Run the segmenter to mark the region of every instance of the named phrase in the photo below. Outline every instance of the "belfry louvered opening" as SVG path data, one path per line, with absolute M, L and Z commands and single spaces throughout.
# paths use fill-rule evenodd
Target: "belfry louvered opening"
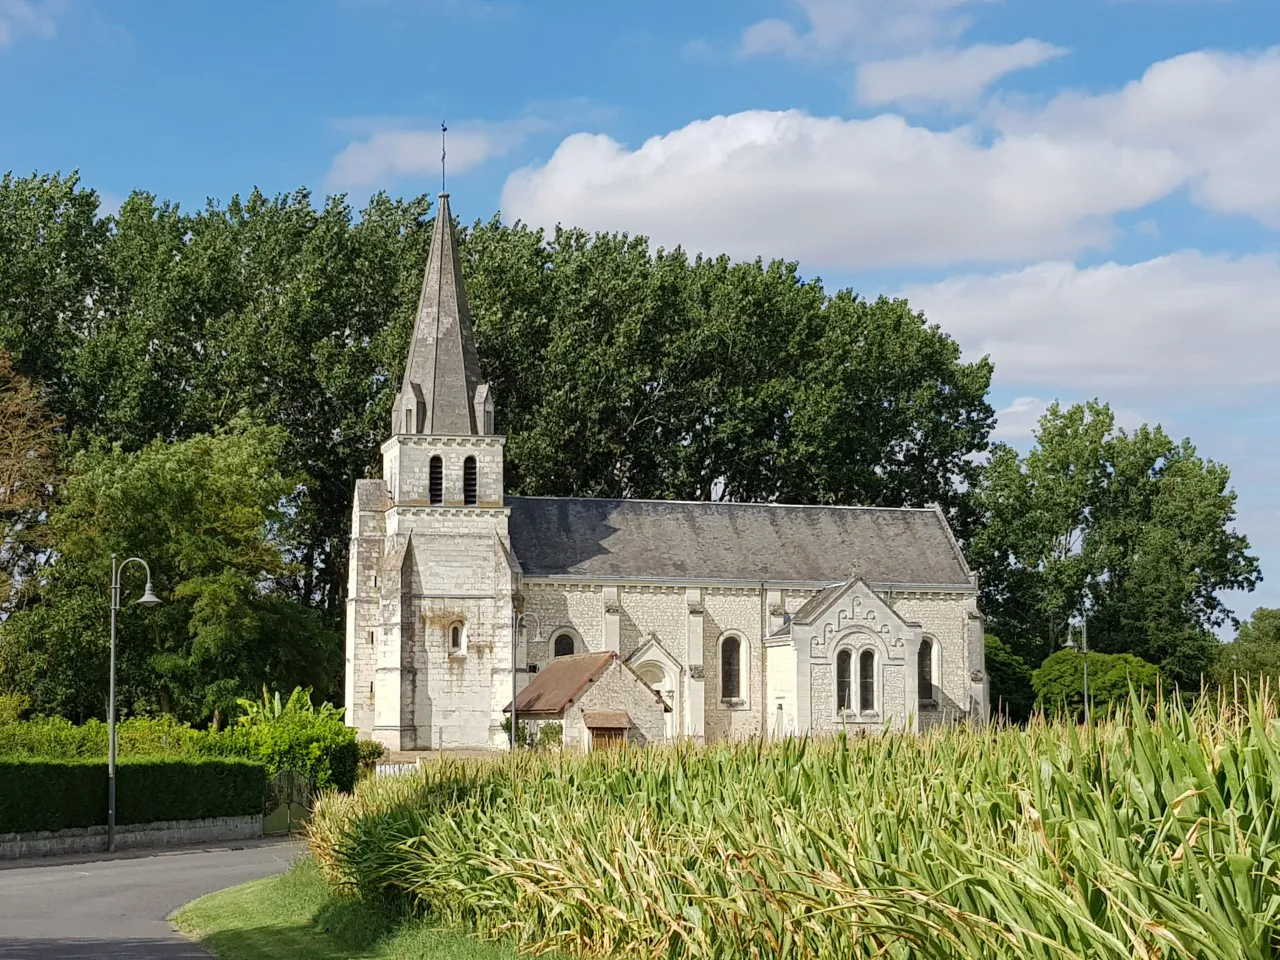
M 443 503 L 443 466 L 441 457 L 438 455 L 431 457 L 429 467 L 429 500 L 431 504 L 436 505 Z
M 465 505 L 476 505 L 478 492 L 477 465 L 475 456 L 469 456 L 464 459 L 463 470 L 463 492 Z

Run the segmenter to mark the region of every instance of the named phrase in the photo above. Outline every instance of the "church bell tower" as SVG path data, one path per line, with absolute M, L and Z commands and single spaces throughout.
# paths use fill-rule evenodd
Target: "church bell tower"
M 489 385 L 481 379 L 448 194 L 441 194 L 404 374 L 392 408 L 390 438 L 382 445 L 383 479 L 358 481 L 354 506 L 347 636 L 347 722 L 394 750 L 502 745 L 501 709 L 510 696 L 512 601 L 519 573 L 510 555 L 503 481 L 503 438 L 494 433 L 494 405 Z

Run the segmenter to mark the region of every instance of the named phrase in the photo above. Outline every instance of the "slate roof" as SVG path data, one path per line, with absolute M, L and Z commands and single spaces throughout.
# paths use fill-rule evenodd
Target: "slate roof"
M 617 658 L 617 653 L 607 652 L 554 658 L 546 667 L 539 671 L 525 688 L 516 697 L 517 714 L 521 716 L 536 715 L 558 715 L 571 703 Z M 510 713 L 510 703 L 503 710 Z
M 480 368 L 472 334 L 470 313 L 461 270 L 459 252 L 447 193 L 440 193 L 438 201 L 432 239 L 404 375 L 393 418 L 402 417 L 405 407 L 416 409 L 418 401 L 425 405 L 425 422 L 419 432 L 430 435 L 478 435 L 482 426 L 475 423 L 473 403 L 480 380 Z M 393 433 L 404 432 L 401 425 L 393 420 Z
M 829 586 L 819 591 L 807 600 L 795 613 L 792 619 L 801 623 L 809 623 L 812 618 L 823 610 L 832 599 L 844 589 L 847 584 L 842 583 Z
M 971 587 L 970 573 L 941 513 L 935 509 L 804 506 L 704 502 L 508 497 L 510 541 L 524 575 L 534 577 L 579 577 L 585 579 L 650 579 L 834 583 L 847 581 L 855 572 L 869 583 Z

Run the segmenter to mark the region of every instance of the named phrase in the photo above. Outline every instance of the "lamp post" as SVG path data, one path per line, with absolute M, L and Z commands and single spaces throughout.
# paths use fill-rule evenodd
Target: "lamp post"
M 116 755 L 117 749 L 116 736 L 115 677 L 117 614 L 120 608 L 121 592 L 121 574 L 125 566 L 132 562 L 140 563 L 146 571 L 147 579 L 143 595 L 137 602 L 147 607 L 154 607 L 162 601 L 154 595 L 149 567 L 145 561 L 135 557 L 128 558 L 122 563 L 117 563 L 117 554 L 112 554 L 111 612 L 110 619 L 110 652 L 108 717 L 109 739 L 108 777 L 107 845 L 108 853 L 114 849 L 114 841 L 116 814 Z
M 1069 635 L 1065 645 L 1070 649 L 1079 649 L 1084 656 L 1083 665 L 1083 693 L 1086 724 L 1091 722 L 1089 706 L 1088 669 L 1087 616 L 1087 611 L 1081 616 L 1081 642 L 1078 648 L 1074 640 Z
M 511 706 L 511 718 L 510 739 L 511 751 L 515 751 L 518 745 L 518 725 L 516 704 L 517 694 L 517 665 L 518 645 L 521 629 L 526 619 L 533 618 L 536 624 L 540 624 L 535 614 L 527 612 L 522 612 L 517 615 L 513 634 L 511 688 L 512 695 Z M 535 627 L 535 635 L 540 629 L 540 625 Z

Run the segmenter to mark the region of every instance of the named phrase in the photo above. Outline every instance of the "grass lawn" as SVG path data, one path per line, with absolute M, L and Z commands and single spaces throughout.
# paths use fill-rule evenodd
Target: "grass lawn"
M 175 917 L 176 926 L 222 960 L 409 960 L 513 960 L 518 954 L 504 945 L 488 943 L 461 934 L 427 929 L 420 924 L 400 923 L 365 905 L 331 896 L 313 863 L 304 859 L 283 875 L 255 881 L 208 895 L 183 907 Z

